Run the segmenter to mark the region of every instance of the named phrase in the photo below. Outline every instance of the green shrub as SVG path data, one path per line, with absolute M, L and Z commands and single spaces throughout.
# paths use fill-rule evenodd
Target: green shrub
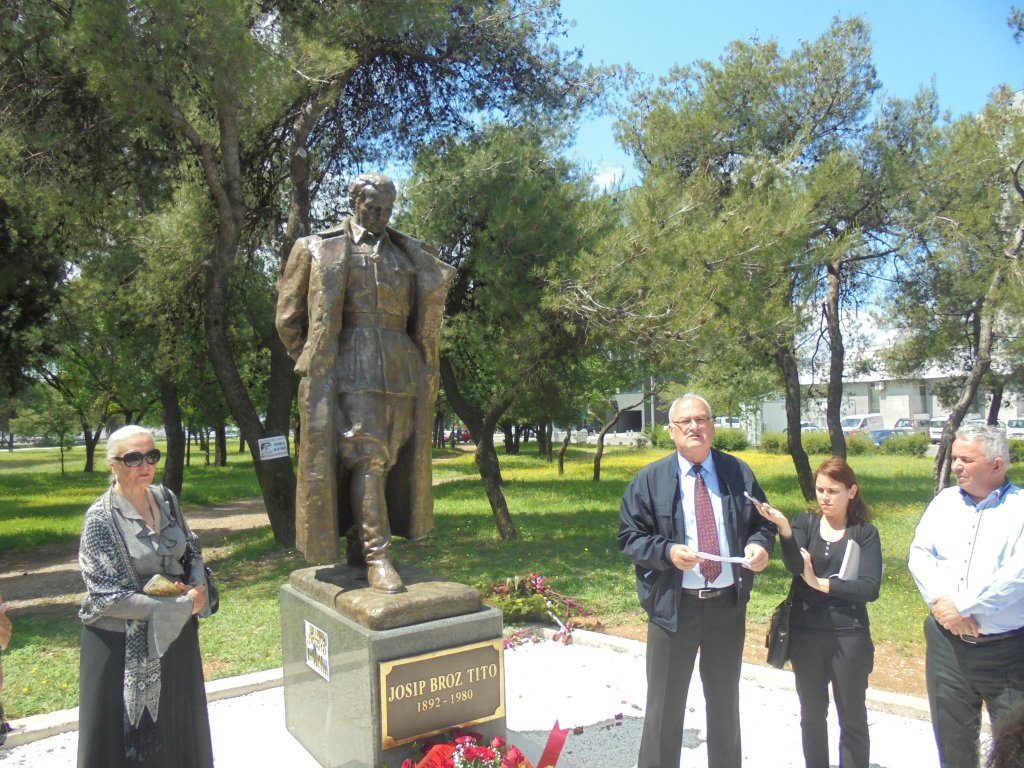
M 832 450 L 830 435 L 826 432 L 812 431 L 814 432 L 804 432 L 802 435 L 802 444 L 807 454 L 814 455 L 830 455 Z
M 784 454 L 788 453 L 787 435 L 783 432 L 764 432 L 761 436 L 760 445 L 759 447 L 762 452 L 770 454 Z
M 485 598 L 485 603 L 502 611 L 504 625 L 514 625 L 537 622 L 550 623 L 546 598 L 540 594 L 512 594 L 510 595 L 493 595 Z
M 800 438 L 804 449 L 809 455 L 827 455 L 831 453 L 831 445 L 829 435 L 824 432 L 804 432 Z M 761 438 L 760 448 L 763 453 L 786 455 L 790 453 L 788 445 L 788 437 L 786 432 L 764 432 Z
M 1012 439 L 1008 441 L 1009 445 L 1011 463 L 1016 464 L 1024 463 L 1024 440 L 1018 439 Z
M 654 424 L 649 427 L 643 433 L 648 445 L 653 448 L 667 448 L 672 446 L 672 442 L 665 425 L 661 424 Z
M 924 456 L 930 444 L 929 435 L 917 433 L 912 434 L 908 433 L 894 436 L 882 442 L 878 452 L 888 455 L 903 455 L 917 457 Z
M 749 447 L 749 441 L 745 430 L 734 428 L 727 428 L 716 431 L 713 443 L 714 447 L 719 450 L 728 452 L 744 450 Z
M 858 455 L 868 455 L 876 452 L 877 448 L 873 440 L 865 435 L 859 434 L 847 435 L 846 441 L 847 447 L 847 454 L 851 456 Z
M 553 590 L 548 584 L 548 580 L 537 573 L 533 572 L 525 575 L 519 575 L 507 578 L 501 583 L 491 585 L 483 590 L 485 603 L 502 611 L 505 625 L 555 620 L 555 613 L 560 614 L 564 620 L 571 622 L 573 616 L 585 616 L 590 614 L 578 600 L 563 595 Z

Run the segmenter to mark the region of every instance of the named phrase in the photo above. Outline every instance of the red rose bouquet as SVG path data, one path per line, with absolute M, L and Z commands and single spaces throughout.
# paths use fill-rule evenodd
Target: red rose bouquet
M 479 744 L 480 737 L 476 735 L 465 735 L 457 737 L 452 743 L 434 746 L 418 764 L 409 759 L 403 761 L 401 768 L 534 768 L 519 748 L 508 744 L 503 738 L 495 736 L 487 746 Z

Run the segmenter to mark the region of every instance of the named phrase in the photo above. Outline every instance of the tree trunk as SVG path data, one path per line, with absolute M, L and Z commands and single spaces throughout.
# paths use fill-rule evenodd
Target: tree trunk
M 453 368 L 448 358 L 442 354 L 439 365 L 440 375 L 449 404 L 474 437 L 477 447 L 475 459 L 500 537 L 504 540 L 515 539 L 518 535 L 501 488 L 502 480 L 498 458 L 494 447 L 493 436 L 497 422 L 514 402 L 513 396 L 508 395 L 494 404 L 488 413 L 484 414 L 462 396 Z
M 800 429 L 801 413 L 801 397 L 797 364 L 792 352 L 783 344 L 776 344 L 776 361 L 783 377 L 786 401 L 787 427 L 787 444 L 794 463 L 800 487 L 805 499 L 810 500 L 815 499 L 813 476 L 807 455 L 802 445 L 802 434 Z
M 83 433 L 85 440 L 85 448 L 86 458 L 83 472 L 90 473 L 95 472 L 95 451 L 102 433 L 102 426 L 98 427 L 94 430 L 87 424 L 83 422 Z
M 826 421 L 830 436 L 832 455 L 845 459 L 847 455 L 846 439 L 840 424 L 840 413 L 843 394 L 843 376 L 845 361 L 845 351 L 840 323 L 840 305 L 841 259 L 837 258 L 829 267 L 828 276 L 828 295 L 825 310 L 830 349 L 829 381 L 827 387 Z M 797 432 L 800 433 L 799 426 L 800 418 L 797 414 Z
M 439 412 L 435 414 L 433 430 L 432 444 L 434 448 L 444 448 L 443 434 L 444 430 L 445 415 Z
M 598 435 L 597 442 L 597 449 L 595 454 L 592 479 L 595 483 L 600 481 L 601 469 L 601 460 L 603 456 L 604 448 L 604 440 L 606 435 L 617 423 L 623 413 L 637 407 L 645 402 L 652 393 L 645 393 L 642 398 L 638 402 L 617 410 L 611 420 L 603 426 Z M 596 414 L 592 412 L 592 415 L 597 418 Z
M 572 429 L 567 430 L 560 447 L 558 454 L 558 475 L 563 477 L 564 471 L 564 459 L 572 434 Z
M 204 465 L 209 466 L 211 462 L 210 459 L 210 442 L 209 435 L 210 431 L 208 427 L 204 426 L 198 437 L 200 450 L 203 452 L 205 458 Z
M 990 425 L 997 425 L 999 414 L 1001 409 L 1003 396 L 1005 388 L 1005 382 L 1001 378 L 993 384 L 990 391 L 991 398 L 992 398 L 987 416 L 987 423 Z
M 539 425 L 537 433 L 538 457 L 542 459 L 548 454 L 547 443 L 548 433 L 546 424 L 543 423 Z
M 933 473 L 934 485 L 936 494 L 946 487 L 952 463 L 952 443 L 955 437 L 955 433 L 974 400 L 983 379 L 990 367 L 995 335 L 994 330 L 994 313 L 990 308 L 995 301 L 995 297 L 1004 279 L 1004 271 L 1002 266 L 998 266 L 993 273 L 986 295 L 975 303 L 974 310 L 979 319 L 977 342 L 977 352 L 974 363 L 965 380 L 962 392 L 945 425 L 938 446 Z
M 260 460 L 258 439 L 264 437 L 288 434 L 288 416 L 296 385 L 292 373 L 293 367 L 279 339 L 267 338 L 272 353 L 266 426 L 262 424 L 233 358 L 229 332 L 233 303 L 229 288 L 231 271 L 241 242 L 241 231 L 246 218 L 238 104 L 229 96 L 219 103 L 216 117 L 218 132 L 216 146 L 205 138 L 173 104 L 169 109 L 169 116 L 193 150 L 204 175 L 209 193 L 217 212 L 216 235 L 204 275 L 203 304 L 205 337 L 212 367 L 232 417 L 248 444 L 275 540 L 282 546 L 293 547 L 295 542 L 295 478 L 291 460 L 285 459 Z M 308 211 L 308 179 L 301 176 L 305 163 L 302 143 L 306 135 L 297 131 L 291 150 L 293 178 L 287 237 L 294 237 L 303 211 Z M 297 120 L 301 124 L 316 116 L 304 109 Z
M 599 432 L 596 443 L 596 449 L 593 464 L 592 482 L 596 483 L 599 482 L 601 477 L 601 462 L 604 450 L 604 439 L 607 432 L 618 420 L 618 414 L 614 419 Z
M 224 423 L 219 423 L 214 430 L 214 465 L 218 467 L 227 467 L 227 453 L 226 430 Z
M 475 460 L 482 480 L 500 538 L 504 541 L 518 539 L 518 534 L 516 528 L 511 518 L 507 503 L 501 488 L 503 482 L 498 459 L 493 442 L 493 424 L 492 428 L 478 438 Z
M 518 455 L 520 450 L 522 427 L 520 424 L 515 424 L 512 429 L 512 438 L 511 442 L 506 442 L 506 455 Z
M 290 459 L 284 458 L 261 461 L 257 439 L 275 434 L 287 434 L 287 430 L 264 429 L 234 361 L 228 332 L 229 326 L 228 309 L 230 305 L 228 287 L 231 255 L 238 246 L 238 237 L 231 238 L 223 231 L 229 227 L 221 216 L 219 242 L 214 256 L 207 270 L 204 294 L 204 314 L 206 337 L 212 365 L 232 417 L 247 440 L 275 540 L 283 547 L 295 547 L 295 476 Z M 285 405 L 270 403 L 275 409 L 277 421 L 281 419 L 280 412 L 288 413 L 291 399 L 287 396 Z M 272 360 L 271 372 L 281 376 L 280 365 L 275 367 Z M 272 381 L 270 388 L 273 393 L 283 389 Z
M 546 434 L 545 436 L 546 440 L 546 460 L 550 463 L 553 459 L 553 422 L 549 421 L 545 426 Z
M 164 464 L 161 482 L 180 497 L 183 484 L 185 444 L 185 436 L 183 428 L 177 387 L 166 377 L 159 377 L 159 384 L 162 414 L 166 438 L 167 456 Z

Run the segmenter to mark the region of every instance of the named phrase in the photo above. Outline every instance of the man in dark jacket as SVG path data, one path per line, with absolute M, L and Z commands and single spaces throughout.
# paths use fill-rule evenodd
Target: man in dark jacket
M 649 617 L 647 651 L 648 695 L 638 768 L 671 768 L 679 765 L 688 686 L 699 648 L 701 677 L 707 708 L 708 768 L 741 768 L 741 753 L 738 692 L 745 632 L 745 613 L 755 572 L 765 569 L 774 545 L 775 527 L 758 514 L 745 492 L 762 502 L 766 498 L 747 463 L 712 448 L 714 429 L 712 409 L 703 397 L 690 393 L 674 401 L 669 410 L 669 431 L 678 452 L 646 466 L 631 483 L 622 500 L 618 538 L 620 550 L 635 563 L 639 600 Z

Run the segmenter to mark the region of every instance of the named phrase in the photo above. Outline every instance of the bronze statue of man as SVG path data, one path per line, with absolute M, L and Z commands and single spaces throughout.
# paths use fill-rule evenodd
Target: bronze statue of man
M 339 531 L 348 537 L 347 558 L 351 565 L 366 565 L 371 588 L 391 594 L 405 589 L 390 555 L 392 533 L 413 539 L 424 536 L 432 528 L 431 433 L 438 382 L 438 339 L 445 298 L 455 270 L 436 259 L 428 246 L 387 226 L 397 193 L 391 180 L 379 173 L 358 175 L 350 187 L 351 216 L 334 229 L 296 241 L 279 284 L 276 320 L 277 330 L 301 377 L 299 389 L 300 440 L 296 506 L 296 546 L 311 562 L 329 562 L 337 559 Z

